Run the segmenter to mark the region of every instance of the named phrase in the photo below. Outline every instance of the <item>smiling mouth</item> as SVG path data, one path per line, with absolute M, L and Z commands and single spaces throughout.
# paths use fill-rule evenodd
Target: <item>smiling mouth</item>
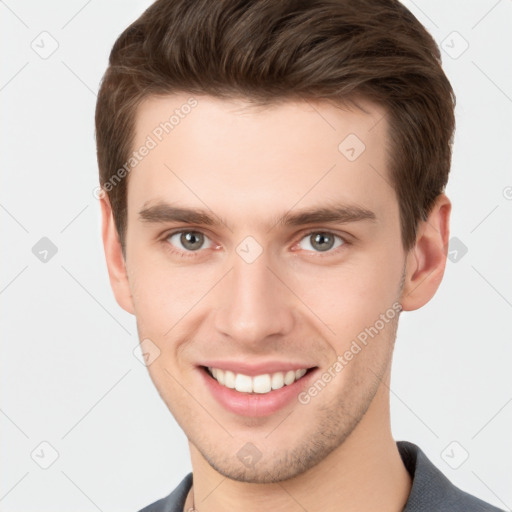
M 317 368 L 317 367 L 299 369 L 280 372 L 276 372 L 252 376 L 212 367 L 201 366 L 202 370 L 206 372 L 209 377 L 215 380 L 222 386 L 242 393 L 251 394 L 266 394 L 284 387 L 289 386 L 300 380 L 306 375 Z

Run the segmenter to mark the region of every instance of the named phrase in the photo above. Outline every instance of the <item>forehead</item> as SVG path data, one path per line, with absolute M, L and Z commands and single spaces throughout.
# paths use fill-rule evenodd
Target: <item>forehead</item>
M 236 216 L 250 222 L 260 216 L 273 215 L 276 210 L 287 210 L 300 203 L 300 207 L 319 206 L 319 202 L 354 204 L 380 211 L 383 216 L 390 208 L 396 210 L 396 198 L 388 178 L 388 142 L 385 109 L 368 101 L 360 100 L 354 105 L 338 106 L 326 101 L 288 101 L 261 107 L 240 99 L 223 100 L 207 96 L 193 96 L 188 93 L 148 98 L 139 106 L 136 117 L 133 150 L 138 151 L 145 146 L 150 147 L 129 174 L 128 209 L 139 209 L 151 202 L 164 201 L 222 211 L 223 217 Z

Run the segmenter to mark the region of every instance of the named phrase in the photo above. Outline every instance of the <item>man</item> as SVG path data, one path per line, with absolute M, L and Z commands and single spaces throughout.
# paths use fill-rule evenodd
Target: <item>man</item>
M 151 378 L 168 408 L 188 437 L 193 470 L 170 495 L 143 509 L 147 511 L 305 510 L 313 511 L 491 511 L 496 509 L 454 487 L 413 443 L 393 441 L 389 415 L 389 386 L 392 355 L 400 312 L 419 309 L 433 297 L 442 279 L 446 262 L 451 204 L 444 191 L 449 172 L 454 121 L 454 97 L 433 39 L 405 7 L 393 0 L 315 1 L 158 0 L 116 40 L 98 97 L 96 121 L 105 253 L 112 287 L 119 305 L 134 315 Z

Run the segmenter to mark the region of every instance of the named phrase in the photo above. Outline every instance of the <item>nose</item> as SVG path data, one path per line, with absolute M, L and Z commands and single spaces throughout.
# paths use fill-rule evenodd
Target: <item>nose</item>
M 269 261 L 264 251 L 255 261 L 248 263 L 236 253 L 233 258 L 233 267 L 222 283 L 215 299 L 220 302 L 215 314 L 215 327 L 220 334 L 230 337 L 234 341 L 248 345 L 259 345 L 270 337 L 285 336 L 292 330 L 294 322 L 294 314 L 293 295 L 278 277 L 275 269 L 269 267 Z

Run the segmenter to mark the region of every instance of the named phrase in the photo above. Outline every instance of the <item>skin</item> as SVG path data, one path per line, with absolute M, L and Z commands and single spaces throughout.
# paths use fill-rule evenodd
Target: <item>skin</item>
M 139 339 L 151 339 L 161 353 L 147 368 L 159 394 L 187 436 L 195 480 L 185 510 L 194 502 L 197 510 L 216 512 L 228 510 L 335 511 L 342 502 L 344 511 L 369 510 L 402 511 L 412 486 L 391 434 L 389 411 L 390 368 L 399 314 L 391 321 L 306 406 L 295 401 L 272 415 L 257 418 L 235 415 L 218 404 L 205 386 L 196 364 L 205 359 L 259 360 L 270 359 L 308 362 L 326 371 L 349 348 L 352 341 L 398 301 L 406 312 L 424 306 L 436 292 L 444 273 L 449 235 L 450 200 L 441 193 L 426 222 L 419 223 L 416 244 L 408 253 L 402 248 L 397 197 L 388 183 L 387 124 L 384 109 L 367 101 L 341 108 L 325 101 L 289 101 L 265 108 L 253 108 L 245 101 L 196 96 L 198 104 L 129 175 L 126 255 L 124 259 L 107 197 L 102 198 L 103 240 L 111 285 L 119 306 L 136 316 Z M 284 214 L 339 204 L 356 205 L 374 212 L 375 219 L 286 226 L 275 221 Z M 147 99 L 138 109 L 134 147 L 139 147 L 167 114 L 185 103 L 190 94 Z M 160 202 L 207 212 L 220 222 L 215 225 L 143 221 L 138 212 Z M 348 134 L 356 134 L 367 148 L 354 162 L 349 161 L 337 148 Z M 198 250 L 187 250 L 171 232 L 179 230 L 201 232 L 209 238 Z M 248 235 L 255 239 L 263 251 L 249 264 L 235 250 Z M 250 468 L 243 465 L 236 454 L 248 441 L 257 447 L 262 458 Z M 308 235 L 311 231 L 333 233 L 339 246 L 321 252 Z

